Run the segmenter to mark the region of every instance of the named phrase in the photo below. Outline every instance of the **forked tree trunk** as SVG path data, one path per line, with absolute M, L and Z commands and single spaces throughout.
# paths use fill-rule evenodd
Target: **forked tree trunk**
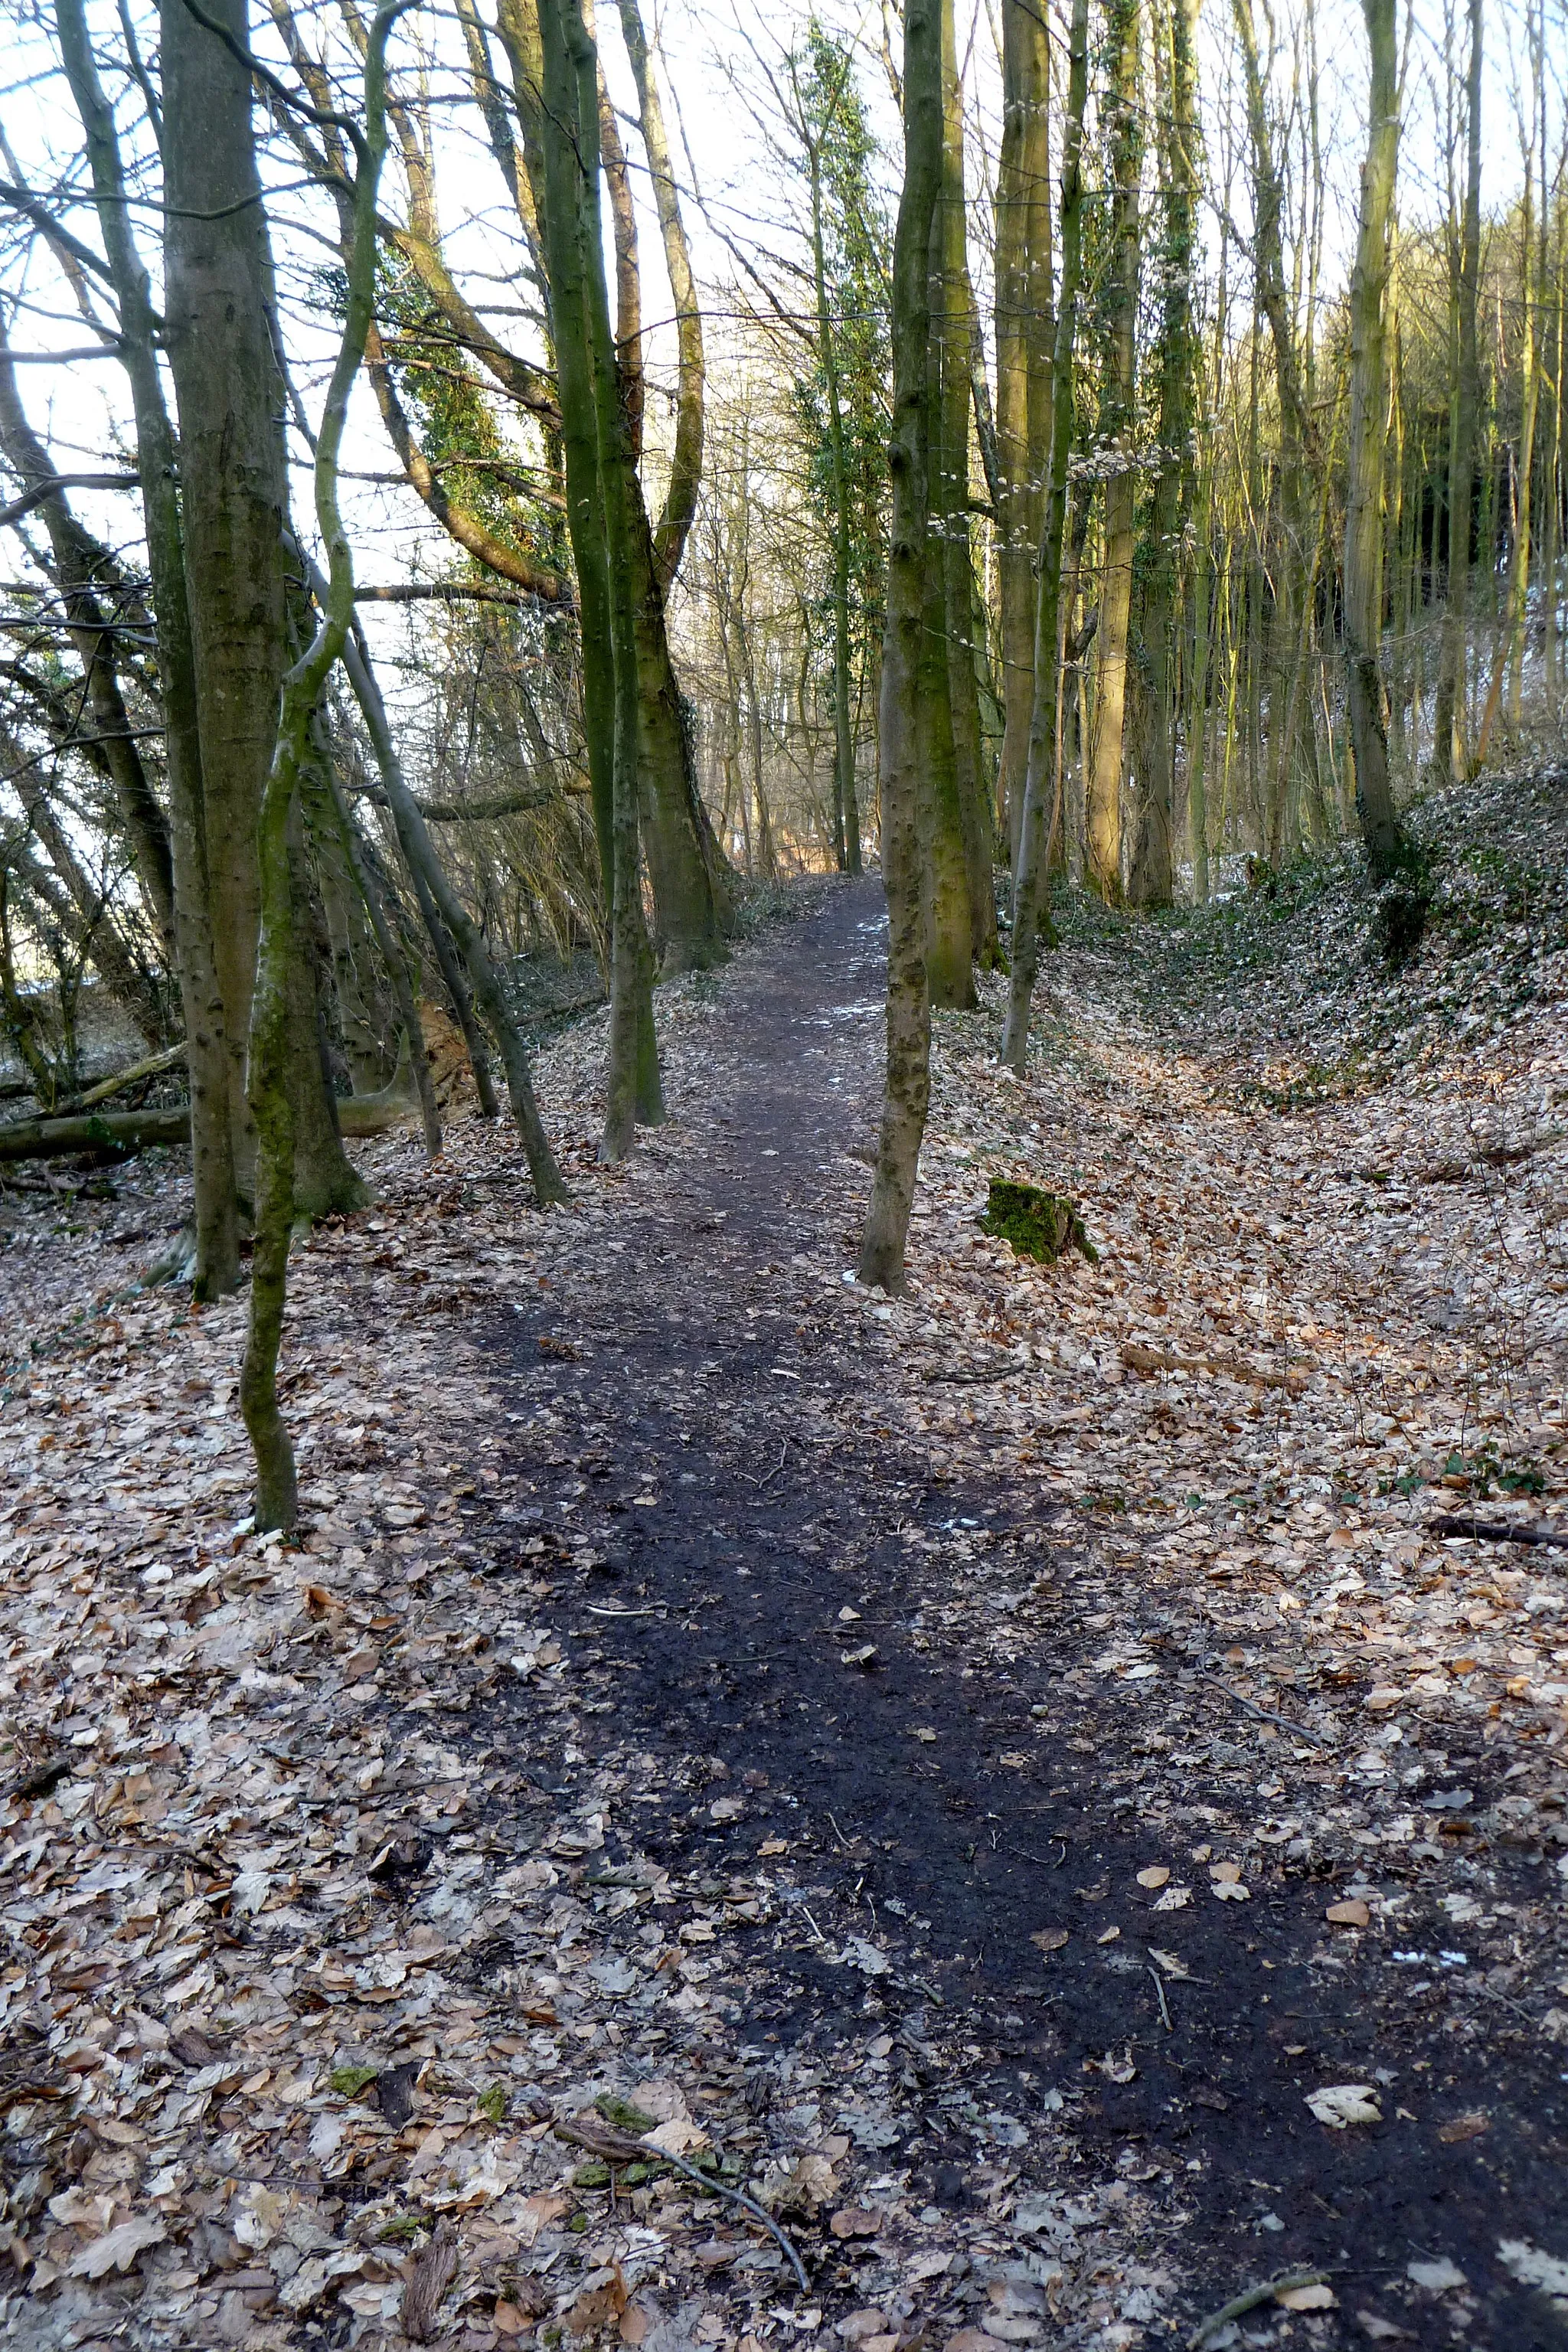
M 893 410 L 889 457 L 891 499 L 886 614 L 879 708 L 879 771 L 882 860 L 889 910 L 886 1076 L 878 1153 L 858 1260 L 859 1279 L 892 1293 L 903 1288 L 905 1244 L 929 1098 L 930 1014 L 925 961 L 925 910 L 920 867 L 917 799 L 921 759 L 919 669 L 927 600 L 927 503 L 925 425 L 928 394 L 931 232 L 943 169 L 940 0 L 905 0 L 904 25 L 905 170 L 895 235 L 892 288 Z

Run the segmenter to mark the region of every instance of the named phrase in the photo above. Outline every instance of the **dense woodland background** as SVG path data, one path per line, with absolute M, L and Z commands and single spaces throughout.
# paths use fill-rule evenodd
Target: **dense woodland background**
M 1517 8 L 1076 0 L 1069 11 L 911 0 L 904 15 L 590 12 L 574 0 L 380 7 L 167 0 L 162 9 L 15 7 L 0 182 L 0 455 L 9 478 L 0 722 L 0 1002 L 15 1123 L 6 1156 L 192 1139 L 195 1205 L 177 1274 L 214 1297 L 256 1268 L 244 1405 L 260 1465 L 263 1524 L 292 1517 L 292 1470 L 273 1385 L 290 1229 L 364 1197 L 342 1140 L 418 1104 L 429 1150 L 440 1149 L 440 1055 L 465 1053 L 485 1113 L 507 1097 L 542 1205 L 564 1192 L 531 1093 L 526 1042 L 547 1014 L 610 995 L 605 1152 L 616 1159 L 661 1110 L 654 979 L 721 959 L 759 885 L 880 859 L 891 912 L 887 1105 L 861 1274 L 896 1288 L 925 1106 L 931 1006 L 973 1003 L 975 971 L 1011 961 L 1005 1057 L 1021 1069 L 1053 894 L 1077 887 L 1141 910 L 1268 882 L 1306 847 L 1360 831 L 1392 961 L 1419 938 L 1431 888 L 1403 808 L 1431 787 L 1549 759 L 1562 745 L 1568 129 L 1561 15 L 1542 0 Z

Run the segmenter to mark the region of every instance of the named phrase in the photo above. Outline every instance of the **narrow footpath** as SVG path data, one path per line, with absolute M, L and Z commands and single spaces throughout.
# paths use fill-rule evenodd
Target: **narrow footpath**
M 742 2037 L 763 2051 L 864 2039 L 868 2011 L 959 2051 L 966 2099 L 1016 2119 L 1016 2164 L 1058 2179 L 1063 2154 L 1134 2183 L 1171 2229 L 1188 2320 L 1224 2300 L 1227 2284 L 1301 2265 L 1333 2273 L 1341 2319 L 1315 2321 L 1314 2342 L 1365 2340 L 1352 2315 L 1426 2254 L 1466 2273 L 1468 2318 L 1428 2306 L 1422 2338 L 1524 2347 L 1568 2340 L 1552 2307 L 1497 2268 L 1498 2242 L 1563 2224 L 1563 2077 L 1555 2052 L 1516 2030 L 1506 2003 L 1388 2007 L 1386 1951 L 1358 1937 L 1326 1951 L 1324 1872 L 1277 1852 L 1238 1904 L 1161 1898 L 1165 1857 L 1204 1877 L 1203 1826 L 1234 1807 L 1235 1790 L 1180 1775 L 1188 1850 L 1150 1832 L 1148 1714 L 1088 1670 L 1109 1641 L 1169 1643 L 1183 1594 L 1170 1560 L 1129 1561 L 998 1461 L 983 1485 L 939 1469 L 879 1408 L 911 1373 L 887 1312 L 844 1297 L 879 1085 L 881 912 L 874 886 L 836 889 L 745 959 L 701 1038 L 707 1106 L 614 1240 L 558 1259 L 549 1290 L 503 1326 L 511 1454 L 499 1514 L 474 1506 L 473 1540 L 512 1530 L 570 1562 L 578 1666 L 604 1685 L 604 1712 L 578 1718 L 574 1769 L 611 1770 L 637 1790 L 637 1843 L 670 1872 L 730 1874 L 772 1849 L 787 1927 L 738 1987 Z M 953 2086 L 938 2066 L 886 2150 L 938 2207 L 969 2199 L 975 2143 L 940 2096 Z M 1258 1729 L 1213 1683 L 1218 1655 L 1194 1655 L 1163 1728 Z M 1286 1759 L 1277 1711 L 1262 1787 L 1279 1811 L 1334 1780 L 1334 1759 L 1303 1743 Z M 1303 2103 L 1314 2083 L 1370 2085 L 1384 2107 L 1376 2130 L 1325 2129 Z M 502 1697 L 483 1727 L 498 1747 L 533 1737 L 526 1698 Z M 860 1937 L 878 1972 L 864 1987 L 841 1954 Z M 985 1638 L 1000 1616 L 1016 1635 L 1003 1666 Z M 1518 1859 L 1512 1894 L 1539 1893 L 1543 1871 Z M 1070 1420 L 1079 1398 L 1067 1375 L 1051 1401 Z

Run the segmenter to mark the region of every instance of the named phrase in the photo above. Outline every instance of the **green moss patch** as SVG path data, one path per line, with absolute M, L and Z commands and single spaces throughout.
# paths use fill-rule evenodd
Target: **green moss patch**
M 983 1231 L 1008 1242 L 1018 1255 L 1047 1263 L 1056 1263 L 1068 1247 L 1075 1247 L 1091 1263 L 1099 1263 L 1099 1254 L 1089 1239 L 1079 1213 L 1070 1200 L 1024 1182 L 993 1179 L 989 1186 L 987 1206 L 978 1221 Z

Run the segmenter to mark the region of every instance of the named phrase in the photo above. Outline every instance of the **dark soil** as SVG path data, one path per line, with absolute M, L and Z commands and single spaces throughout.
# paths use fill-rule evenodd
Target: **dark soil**
M 1234 1711 L 1166 1568 L 1112 1568 L 1095 1523 L 1069 1513 L 1048 1528 L 1005 1480 L 965 1494 L 877 1427 L 877 1396 L 902 1378 L 887 1330 L 843 1287 L 879 1084 L 880 895 L 869 884 L 832 888 L 729 982 L 712 1020 L 710 1104 L 653 1149 L 669 1154 L 657 1198 L 584 1246 L 555 1290 L 496 1330 L 514 1386 L 508 1492 L 471 1511 L 469 1539 L 499 1569 L 538 1546 L 599 1701 L 575 1719 L 568 1759 L 522 1690 L 489 1707 L 474 1736 L 508 1748 L 550 1789 L 610 1762 L 641 1777 L 639 1845 L 675 1873 L 754 1871 L 760 1838 L 788 1838 L 775 1883 L 787 1922 L 743 1977 L 744 2035 L 753 2053 L 862 2035 L 901 2020 L 931 2058 L 929 2111 L 888 2163 L 909 2166 L 934 2203 L 963 2203 L 973 2151 L 944 2125 L 936 2096 L 957 2078 L 1026 2126 L 1014 2159 L 1037 2181 L 1117 2169 L 1168 2216 L 1188 2324 L 1251 2280 L 1304 2263 L 1331 2271 L 1340 2309 L 1312 2325 L 1314 2344 L 1363 2343 L 1357 2311 L 1394 2315 L 1421 2341 L 1532 2348 L 1568 2343 L 1568 2325 L 1497 2265 L 1499 2240 L 1554 2234 L 1567 2210 L 1568 2085 L 1524 2011 L 1484 1984 L 1472 1934 L 1468 1969 L 1395 1963 L 1385 1931 L 1334 1936 L 1322 1916 L 1338 1889 L 1289 1862 L 1247 1873 L 1248 1903 L 1214 1901 L 1203 1868 L 1140 1828 L 1149 1792 L 1179 1797 L 1201 1842 L 1204 1814 L 1270 1810 L 1238 1789 L 1260 1727 Z M 1144 1638 L 1172 1661 L 1151 1696 L 1088 1671 L 1110 1628 Z M 1309 2089 L 1378 2082 L 1384 2124 L 1332 2133 L 1306 2111 Z M 1405 2284 L 1408 2262 L 1442 2253 L 1467 2272 L 1474 2302 L 1468 2326 Z M 1523 1906 L 1561 1899 L 1540 1853 L 1495 1852 L 1500 1893 Z M 1433 1909 L 1429 1873 L 1401 1916 L 1400 1942 L 1435 1953 L 1467 1937 Z M 1191 1906 L 1142 1918 L 1137 1870 L 1165 1858 L 1194 1884 Z M 1476 1853 L 1491 1763 L 1448 1750 L 1473 1803 L 1453 1813 L 1454 1849 Z M 1232 1720 L 1236 1770 L 1180 1770 L 1168 1749 Z M 1283 1731 L 1268 1760 L 1298 1805 L 1334 1780 L 1332 1759 L 1304 1766 Z M 868 1986 L 813 1953 L 848 1936 L 871 1939 L 894 1965 Z M 1011 1667 L 980 1646 L 1002 1607 L 1018 1625 Z M 1177 1957 L 1190 1975 L 1164 1980 L 1167 2030 L 1146 1946 Z M 715 1794 L 743 1797 L 740 1819 L 714 1823 Z M 973 1604 L 957 1631 L 936 1622 L 957 1596 Z M 1056 1928 L 1069 1939 L 1047 1956 L 1029 1939 Z M 1399 1862 L 1368 1864 L 1390 1885 Z

